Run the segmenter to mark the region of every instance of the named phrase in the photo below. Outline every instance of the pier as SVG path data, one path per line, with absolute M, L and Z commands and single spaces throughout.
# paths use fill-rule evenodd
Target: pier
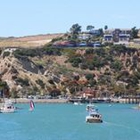
M 80 98 L 82 99 L 76 98 L 72 98 L 67 101 L 71 103 L 77 102 L 82 103 L 112 103 L 110 102 L 115 103 L 122 103 L 131 104 L 135 104 L 140 103 L 140 96 L 124 96 L 120 98 L 96 98 L 88 99 Z
M 79 99 L 80 98 L 76 99 L 78 98 L 72 98 L 67 101 L 71 103 L 77 102 L 80 103 L 109 103 L 112 101 L 108 98 L 109 99 L 99 98 L 87 99 L 83 98 Z
M 119 99 L 120 104 L 121 103 L 135 104 L 140 103 L 140 96 L 125 96 Z

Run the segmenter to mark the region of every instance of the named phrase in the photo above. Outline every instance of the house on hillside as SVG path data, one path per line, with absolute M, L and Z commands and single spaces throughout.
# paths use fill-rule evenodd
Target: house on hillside
M 92 36 L 89 34 L 85 33 L 81 33 L 80 35 L 79 33 L 78 39 L 82 40 L 86 40 L 90 38 Z
M 131 30 L 129 29 L 112 29 L 110 30 L 105 30 L 103 38 L 103 42 L 105 43 L 106 42 L 110 42 L 116 44 L 128 44 L 130 40 L 131 34 Z
M 79 34 L 78 38 L 81 40 L 86 40 L 91 38 L 94 37 L 100 36 L 102 34 L 100 30 L 98 29 L 94 29 L 96 30 L 91 30 L 88 32 L 83 32 Z
M 101 35 L 101 31 L 99 29 L 95 29 L 90 31 L 89 30 L 89 34 L 94 35 L 92 36 L 97 36 Z
M 88 99 L 96 98 L 97 94 L 97 91 L 96 90 L 87 88 L 88 89 L 84 89 L 84 91 L 82 93 L 82 97 Z
M 111 34 L 105 34 L 104 36 L 104 40 L 103 38 L 104 42 L 108 42 L 112 43 L 113 41 L 113 35 Z
M 123 42 L 121 43 L 125 42 L 129 42 L 130 38 L 130 34 L 124 34 L 120 33 L 119 36 L 119 42 Z

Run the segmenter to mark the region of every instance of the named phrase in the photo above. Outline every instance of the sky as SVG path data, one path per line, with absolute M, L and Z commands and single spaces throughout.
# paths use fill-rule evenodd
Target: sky
M 87 26 L 91 25 L 95 27 L 95 29 L 102 28 L 106 25 L 110 28 L 131 28 L 135 26 L 139 29 L 140 27 L 140 14 L 139 10 L 140 4 L 140 0 L 0 0 L 0 37 L 8 37 L 13 36 L 17 37 L 30 35 L 45 34 L 60 33 L 64 33 L 69 32 L 72 25 L 78 23 L 82 27 L 82 31 L 85 31 Z

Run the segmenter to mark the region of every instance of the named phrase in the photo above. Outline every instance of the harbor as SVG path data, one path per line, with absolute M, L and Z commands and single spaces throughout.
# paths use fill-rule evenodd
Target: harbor
M 87 103 L 122 103 L 131 104 L 135 104 L 140 103 L 140 96 L 122 96 L 124 97 L 114 98 L 95 98 L 91 99 L 79 98 L 73 98 L 69 99 L 69 102 L 74 103 L 74 102 Z
M 72 104 L 58 104 L 60 103 L 50 104 L 43 103 L 39 104 L 35 104 L 35 108 L 33 112 L 29 111 L 29 104 L 25 104 L 19 103 L 21 104 L 16 104 L 16 107 L 21 108 L 14 113 L 6 114 L 1 113 L 0 116 L 1 129 L 0 138 L 3 140 L 11 139 L 10 140 L 49 140 L 83 140 L 87 139 L 92 140 L 92 139 L 101 140 L 112 140 L 110 139 L 117 140 L 138 140 L 140 137 L 139 121 L 140 115 L 140 111 L 131 108 L 136 105 L 133 104 L 113 104 L 110 107 L 109 104 L 101 104 L 97 103 L 96 105 L 102 115 L 103 119 L 103 123 L 86 123 L 85 116 L 86 118 L 86 108 L 85 110 L 87 104 L 78 105 L 76 106 Z

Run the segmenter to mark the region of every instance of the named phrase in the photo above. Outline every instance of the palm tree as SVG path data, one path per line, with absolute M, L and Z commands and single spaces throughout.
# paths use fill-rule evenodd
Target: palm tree
M 104 30 L 107 30 L 108 28 L 108 26 L 106 24 L 104 27 Z

